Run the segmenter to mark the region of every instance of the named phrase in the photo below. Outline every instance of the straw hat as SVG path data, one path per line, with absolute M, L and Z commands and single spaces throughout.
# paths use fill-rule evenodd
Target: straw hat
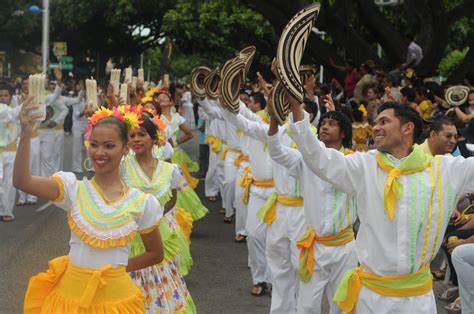
M 245 61 L 241 57 L 237 57 L 227 61 L 224 65 L 221 71 L 221 90 L 220 101 L 222 106 L 223 106 L 233 113 L 237 113 L 239 110 L 239 91 L 241 86 L 242 80 L 242 71 L 244 71 L 245 65 Z
M 193 69 L 191 75 L 191 87 L 195 95 L 196 96 L 202 98 L 206 97 L 206 93 L 204 85 L 204 81 L 207 75 L 208 76 L 211 72 L 211 71 L 208 67 L 202 66 L 200 66 Z
M 448 88 L 445 93 L 445 98 L 448 104 L 452 106 L 459 106 L 465 103 L 467 100 L 469 92 L 469 87 L 460 85 L 456 85 Z
M 256 52 L 256 47 L 254 46 L 250 46 L 243 48 L 239 53 L 240 57 L 244 59 L 245 65 L 244 71 L 242 73 L 242 81 L 245 82 L 247 76 L 250 70 L 251 65 Z
M 220 73 L 220 69 L 218 67 L 212 71 L 209 75 L 205 77 L 204 81 L 204 85 L 205 91 L 208 97 L 212 99 L 217 99 L 218 97 L 218 92 L 219 82 L 221 79 Z
M 276 81 L 271 92 L 270 96 L 272 101 L 267 103 L 269 106 L 273 113 L 274 118 L 276 119 L 279 125 L 283 125 L 289 113 L 290 109 L 290 105 L 287 93 L 285 89 L 282 84 L 278 81 Z
M 299 70 L 300 77 L 302 85 L 304 86 L 311 75 L 314 75 L 317 71 L 317 69 L 315 65 L 300 65 Z
M 303 88 L 299 72 L 299 68 L 307 40 L 312 30 L 313 25 L 320 8 L 320 3 L 313 3 L 300 11 L 291 19 L 283 30 L 278 44 L 276 60 L 277 60 L 277 70 L 281 81 L 287 92 L 299 101 L 303 103 Z

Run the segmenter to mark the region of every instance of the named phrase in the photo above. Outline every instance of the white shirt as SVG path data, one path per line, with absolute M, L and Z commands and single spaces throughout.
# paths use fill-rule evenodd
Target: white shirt
M 438 168 L 436 159 L 432 160 L 431 167 L 423 171 L 408 175 L 402 175 L 399 180 L 403 187 L 402 197 L 397 201 L 394 220 L 390 221 L 384 210 L 384 190 L 388 173 L 377 166 L 376 155 L 377 151 L 344 155 L 338 151 L 326 148 L 310 130 L 308 115 L 305 112 L 305 119 L 296 123 L 289 123 L 295 141 L 308 168 L 314 173 L 340 190 L 355 196 L 357 201 L 359 217 L 361 223 L 356 244 L 358 258 L 364 269 L 375 274 L 384 276 L 405 274 L 416 271 L 431 261 L 441 245 L 445 231 L 453 209 L 460 195 L 474 190 L 474 159 L 470 158 L 439 156 L 440 167 Z
M 90 219 L 81 209 L 77 194 L 79 187 L 79 182 L 73 173 L 65 172 L 58 172 L 53 175 L 60 178 L 64 186 L 64 199 L 54 203 L 59 207 L 68 212 L 68 217 L 84 234 L 88 234 L 91 237 L 103 241 L 113 239 L 120 239 L 127 235 L 147 229 L 156 225 L 163 215 L 163 208 L 155 197 L 149 194 L 145 194 L 137 189 L 131 188 L 128 191 L 121 199 L 111 204 L 106 203 L 99 193 L 87 179 L 84 180 L 85 191 L 91 196 L 88 198 L 92 204 L 97 207 L 98 211 L 95 215 L 104 216 L 111 215 L 124 206 L 130 206 L 130 203 L 134 204 L 133 210 L 137 213 L 132 215 L 133 219 L 129 222 L 115 228 L 98 230 L 97 226 L 105 227 L 107 226 L 99 222 L 98 224 L 90 223 Z M 71 263 L 76 265 L 89 268 L 98 268 L 110 263 L 113 267 L 126 266 L 128 262 L 130 246 L 130 242 L 124 246 L 117 246 L 104 249 L 87 244 L 73 231 L 71 232 L 69 256 Z M 138 196 L 142 201 L 136 202 L 132 201 Z

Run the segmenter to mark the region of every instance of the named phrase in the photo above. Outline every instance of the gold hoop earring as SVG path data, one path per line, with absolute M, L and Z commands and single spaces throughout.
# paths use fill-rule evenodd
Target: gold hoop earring
M 91 157 L 87 157 L 84 161 L 83 166 L 86 171 L 90 172 L 94 171 L 94 166 L 93 168 L 92 162 L 90 158 Z

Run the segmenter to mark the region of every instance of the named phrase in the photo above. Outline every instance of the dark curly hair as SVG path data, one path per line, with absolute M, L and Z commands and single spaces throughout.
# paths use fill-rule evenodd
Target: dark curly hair
M 320 131 L 322 122 L 326 119 L 331 119 L 337 121 L 340 131 L 345 135 L 342 141 L 342 145 L 346 148 L 352 148 L 352 126 L 351 122 L 347 116 L 343 113 L 339 111 L 330 111 L 323 114 L 320 119 L 317 126 L 318 132 Z

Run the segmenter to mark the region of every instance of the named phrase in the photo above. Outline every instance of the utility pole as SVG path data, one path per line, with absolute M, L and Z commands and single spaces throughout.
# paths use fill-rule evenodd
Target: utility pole
M 49 49 L 49 0 L 43 0 L 43 15 L 42 36 L 42 73 L 47 75 L 48 71 Z

